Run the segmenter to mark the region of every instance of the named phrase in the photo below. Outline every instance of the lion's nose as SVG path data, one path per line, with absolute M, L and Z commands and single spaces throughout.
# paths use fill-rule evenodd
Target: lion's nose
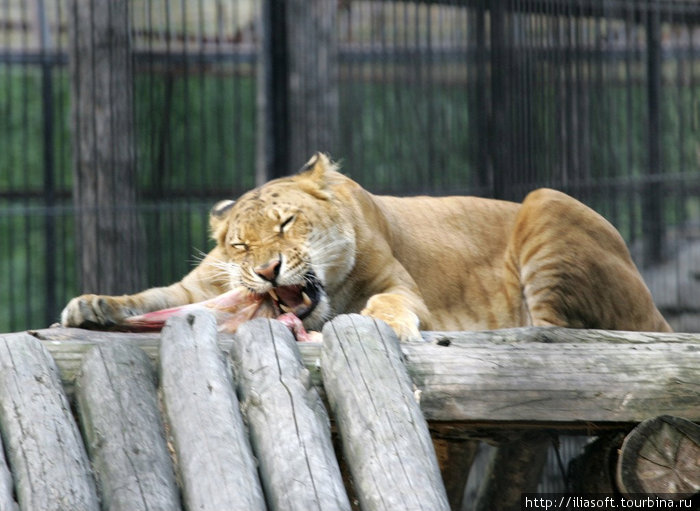
M 276 257 L 263 264 L 258 266 L 254 269 L 255 273 L 265 280 L 273 283 L 279 274 L 281 263 L 281 257 Z

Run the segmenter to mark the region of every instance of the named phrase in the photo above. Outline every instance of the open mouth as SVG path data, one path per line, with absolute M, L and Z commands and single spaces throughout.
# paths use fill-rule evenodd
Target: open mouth
M 269 295 L 282 312 L 293 314 L 302 320 L 311 314 L 318 304 L 322 296 L 323 288 L 321 283 L 313 272 L 310 272 L 305 275 L 303 285 L 280 286 L 270 290 Z

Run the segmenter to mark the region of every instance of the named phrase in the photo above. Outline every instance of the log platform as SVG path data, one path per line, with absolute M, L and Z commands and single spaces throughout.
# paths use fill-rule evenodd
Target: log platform
M 160 334 L 118 333 L 59 328 L 0 335 L 0 509 L 43 510 L 311 509 L 326 510 L 460 509 L 464 483 L 478 438 L 498 445 L 476 503 L 476 509 L 519 509 L 519 493 L 532 491 L 534 468 L 542 463 L 541 450 L 553 433 L 578 433 L 608 439 L 603 456 L 588 456 L 585 474 L 602 474 L 606 481 L 594 487 L 626 492 L 700 492 L 700 335 L 615 332 L 550 328 L 524 328 L 487 332 L 425 332 L 424 342 L 400 343 L 384 323 L 356 315 L 338 316 L 324 327 L 324 343 L 298 343 L 277 321 L 258 319 L 244 324 L 234 336 L 217 334 L 212 318 L 199 313 L 173 319 Z M 658 468 L 660 459 L 664 465 L 650 475 L 649 462 Z M 604 471 L 589 467 L 593 463 L 605 464 Z

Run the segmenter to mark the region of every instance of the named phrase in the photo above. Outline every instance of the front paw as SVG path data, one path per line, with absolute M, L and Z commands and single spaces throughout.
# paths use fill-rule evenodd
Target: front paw
M 395 297 L 387 294 L 374 296 L 369 300 L 365 309 L 361 311 L 362 315 L 370 316 L 384 321 L 392 328 L 401 342 L 410 341 L 417 341 L 422 340 L 419 329 L 420 322 L 418 316 L 413 312 L 405 307 L 402 301 L 402 297 Z
M 419 330 L 412 321 L 386 320 L 383 321 L 387 322 L 397 335 L 401 342 L 414 342 L 423 340 Z
M 61 314 L 61 325 L 68 327 L 79 327 L 90 328 L 109 327 L 120 324 L 128 316 L 133 315 L 133 311 L 128 308 L 124 302 L 125 298 L 99 295 L 87 294 L 72 299 L 63 310 Z

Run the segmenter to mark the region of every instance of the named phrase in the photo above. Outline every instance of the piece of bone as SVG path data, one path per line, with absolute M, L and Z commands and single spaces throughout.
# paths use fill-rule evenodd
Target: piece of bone
M 139 315 L 125 318 L 123 325 L 126 329 L 141 330 L 159 330 L 164 326 L 165 322 L 170 316 L 183 315 L 196 310 L 207 309 L 215 314 L 220 331 L 234 331 L 243 322 L 255 317 L 274 317 L 274 310 L 271 304 L 263 308 L 263 304 L 267 301 L 272 302 L 263 296 L 250 293 L 243 287 L 237 287 L 232 290 L 205 301 L 154 311 Z
M 237 288 L 205 301 L 164 309 L 126 318 L 121 326 L 129 330 L 141 331 L 161 330 L 168 318 L 177 315 L 183 315 L 196 310 L 206 309 L 214 313 L 217 323 L 219 332 L 234 333 L 242 323 L 256 317 L 274 318 L 280 321 L 291 330 L 299 342 L 317 342 L 323 340 L 320 332 L 307 332 L 301 320 L 295 315 L 289 312 L 279 315 L 279 310 L 269 295 L 254 295 L 241 286 Z

